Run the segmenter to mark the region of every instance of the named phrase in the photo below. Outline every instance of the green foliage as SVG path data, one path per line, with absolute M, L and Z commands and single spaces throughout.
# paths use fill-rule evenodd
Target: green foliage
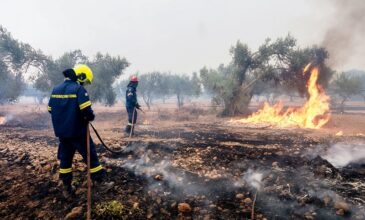
M 191 83 L 192 91 L 192 95 L 196 97 L 200 96 L 202 94 L 201 81 L 197 73 L 195 72 L 194 72 L 190 81 Z
M 340 107 L 340 111 L 344 113 L 344 110 L 345 102 L 353 96 L 357 95 L 361 95 L 363 93 L 364 87 L 363 83 L 360 77 L 355 75 L 350 75 L 352 74 L 341 72 L 343 73 L 337 73 L 331 83 L 331 88 L 332 92 L 340 97 L 341 97 Z
M 139 76 L 139 81 L 138 90 L 145 104 L 146 104 L 149 110 L 152 103 L 154 97 L 157 97 L 161 95 L 165 95 L 167 93 L 163 94 L 163 93 L 168 91 L 168 86 L 162 84 L 162 80 L 163 76 L 161 73 L 157 72 L 153 72 L 151 73 L 143 74 Z
M 124 219 L 123 217 L 127 218 L 128 212 L 127 214 L 127 210 L 123 205 L 123 204 L 118 201 L 114 200 L 112 201 L 106 202 L 99 204 L 96 205 L 95 210 L 95 214 L 98 219 L 107 218 L 109 218 L 114 219 L 112 218 Z
M 12 75 L 7 69 L 3 62 L 0 61 L 0 104 L 6 102 L 15 102 L 22 92 L 25 85 L 20 75 Z
M 0 25 L 0 93 L 0 103 L 9 102 L 15 102 L 22 92 L 25 87 L 25 84 L 23 78 L 23 74 L 26 73 L 31 66 L 36 68 L 41 65 L 39 61 L 41 57 L 38 52 L 33 49 L 30 45 L 20 42 L 14 39 L 8 31 Z
M 98 53 L 93 61 L 88 63 L 93 71 L 94 77 L 93 84 L 89 86 L 88 90 L 90 94 L 92 99 L 95 101 L 103 102 L 109 106 L 114 104 L 116 100 L 116 94 L 112 86 L 118 77 L 122 74 L 124 69 L 130 65 L 125 58 L 120 58 L 119 56 L 113 57 L 108 54 L 104 55 L 100 53 Z
M 221 105 L 225 105 L 225 101 L 232 99 L 233 95 L 233 89 L 235 85 L 234 81 L 231 75 L 233 72 L 232 65 L 224 66 L 222 63 L 216 70 L 212 69 L 208 69 L 205 67 L 200 70 L 200 76 L 202 84 L 205 90 L 209 93 L 213 94 L 212 104 Z
M 335 75 L 333 80 L 332 83 L 331 87 L 334 93 L 340 96 L 340 97 L 349 98 L 352 96 L 361 94 L 362 90 L 364 89 L 361 81 L 359 77 L 354 76 L 350 76 L 349 74 L 343 72 Z
M 194 76 L 191 79 L 189 76 L 183 75 L 173 74 L 175 75 L 166 75 L 167 79 L 166 80 L 169 86 L 169 94 L 171 95 L 175 95 L 177 99 L 177 105 L 179 108 L 183 106 L 184 105 L 184 101 L 186 97 L 195 96 L 199 96 L 201 92 L 200 83 L 200 81 L 196 81 L 198 77 Z
M 92 100 L 102 102 L 108 105 L 113 105 L 116 100 L 116 94 L 112 86 L 116 79 L 129 64 L 124 58 L 117 57 L 113 57 L 108 54 L 104 55 L 99 52 L 91 62 L 80 50 L 74 50 L 76 51 L 67 52 L 57 59 L 53 60 L 49 58 L 45 60 L 41 70 L 34 79 L 34 85 L 38 90 L 49 93 L 53 87 L 63 82 L 64 78 L 62 73 L 65 69 L 72 68 L 77 64 L 82 63 L 89 65 L 93 72 L 94 78 L 92 85 L 88 85 L 88 91 Z
M 333 73 L 323 62 L 328 58 L 328 54 L 325 49 L 316 47 L 301 49 L 296 47 L 296 40 L 289 35 L 284 38 L 279 38 L 273 43 L 269 38 L 262 44 L 256 52 L 252 52 L 247 45 L 238 41 L 235 46 L 231 48 L 232 61 L 227 66 L 221 65 L 215 70 L 204 68 L 200 70 L 200 76 L 205 89 L 213 94 L 212 101 L 216 104 L 222 104 L 224 107 L 223 115 L 232 115 L 245 113 L 253 95 L 258 95 L 269 92 L 275 94 L 283 91 L 291 93 L 297 92 L 302 95 L 306 95 L 306 82 L 309 78 L 309 74 L 303 75 L 303 70 L 306 65 L 311 62 L 314 66 L 318 66 L 321 72 L 319 82 L 325 88 L 329 79 Z
M 160 99 L 164 100 L 169 97 L 174 96 L 177 98 L 177 103 L 178 107 L 184 106 L 184 101 L 186 97 L 198 97 L 201 93 L 201 83 L 199 78 L 197 74 L 193 72 L 192 77 L 186 75 L 176 74 L 172 74 L 157 72 L 152 72 L 139 75 L 139 82 L 137 90 L 139 95 L 143 100 L 149 109 L 155 99 Z M 129 80 L 121 81 L 117 86 L 118 89 L 123 95 L 128 84 Z
M 308 63 L 312 63 L 312 66 L 317 66 L 320 72 L 318 82 L 323 88 L 327 88 L 331 78 L 334 73 L 335 72 L 325 65 L 325 61 L 329 56 L 328 52 L 323 48 L 319 48 L 315 46 L 311 48 L 299 49 L 293 50 L 290 54 L 289 59 L 284 71 L 280 75 L 279 81 L 286 91 L 298 92 L 302 96 L 308 95 L 307 93 L 306 84 L 311 74 L 303 74 L 303 69 Z
M 88 60 L 86 56 L 82 54 L 81 50 L 74 50 L 76 51 L 67 52 L 57 59 L 53 61 L 51 57 L 44 58 L 42 68 L 41 70 L 34 79 L 34 87 L 42 92 L 49 93 L 54 86 L 63 82 L 64 78 L 62 72 L 66 69 L 71 68 L 78 63 L 86 63 Z
M 0 103 L 7 101 L 15 101 L 19 96 L 24 88 L 23 75 L 30 67 L 34 70 L 38 70 L 38 73 L 31 78 L 34 83 L 34 87 L 45 94 L 49 94 L 54 86 L 63 82 L 64 78 L 62 73 L 65 69 L 72 68 L 77 64 L 82 63 L 88 64 L 92 68 L 94 75 L 94 81 L 88 90 L 93 101 L 103 102 L 108 105 L 114 104 L 116 99 L 116 94 L 112 86 L 115 81 L 122 73 L 122 71 L 130 64 L 123 58 L 118 57 L 113 57 L 108 54 L 97 53 L 94 59 L 90 61 L 88 57 L 83 54 L 80 50 L 76 50 L 65 53 L 55 60 L 51 57 L 43 55 L 41 51 L 35 51 L 30 45 L 22 43 L 12 38 L 9 32 L 0 26 Z

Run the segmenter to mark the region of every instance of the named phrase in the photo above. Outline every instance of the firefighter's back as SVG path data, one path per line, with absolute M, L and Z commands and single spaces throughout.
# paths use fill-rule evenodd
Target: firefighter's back
M 65 80 L 64 83 L 59 85 L 54 88 L 50 100 L 50 104 L 52 116 L 52 121 L 55 133 L 57 137 L 61 137 L 65 138 L 72 137 L 79 137 L 83 135 L 86 131 L 86 122 L 82 118 L 81 113 L 78 102 L 77 95 L 82 86 L 77 83 L 70 80 Z

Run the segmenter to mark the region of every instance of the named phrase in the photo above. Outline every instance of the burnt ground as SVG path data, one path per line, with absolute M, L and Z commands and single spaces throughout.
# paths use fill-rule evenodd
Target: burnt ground
M 363 142 L 365 138 L 361 136 L 337 136 L 329 134 L 318 135 L 316 131 L 301 129 L 250 128 L 230 125 L 221 121 L 215 122 L 169 122 L 162 125 L 141 125 L 137 127 L 136 137 L 127 142 L 116 125 L 118 121 L 107 126 L 107 121 L 99 122 L 101 128 L 100 132 L 108 145 L 117 150 L 124 149 L 124 155 L 114 155 L 108 152 L 98 143 L 98 151 L 107 173 L 106 181 L 110 183 L 110 187 L 95 186 L 93 193 L 93 219 L 172 219 L 176 218 L 189 219 L 250 219 L 253 206 L 255 219 L 365 219 L 365 165 L 361 163 L 350 164 L 342 168 L 336 168 L 320 155 L 335 143 Z M 47 121 L 42 123 L 37 119 L 37 124 L 19 123 L 0 126 L 0 219 L 61 219 L 67 217 L 84 218 L 86 209 L 86 172 L 80 156 L 75 157 L 73 183 L 77 190 L 74 199 L 63 199 L 58 180 L 58 163 L 56 158 L 57 142 Z M 95 143 L 100 142 L 94 137 Z

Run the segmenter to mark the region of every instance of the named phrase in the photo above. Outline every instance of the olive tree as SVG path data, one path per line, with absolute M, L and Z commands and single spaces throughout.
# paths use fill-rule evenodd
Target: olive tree
M 325 87 L 333 72 L 323 63 L 328 57 L 327 51 L 323 48 L 314 47 L 302 49 L 296 47 L 296 40 L 289 35 L 284 38 L 278 38 L 275 42 L 268 39 L 254 52 L 246 45 L 238 41 L 235 46 L 231 48 L 232 61 L 227 65 L 221 65 L 216 69 L 209 69 L 205 67 L 200 70 L 200 76 L 205 89 L 211 92 L 214 95 L 212 101 L 218 104 L 222 104 L 224 108 L 222 115 L 229 115 L 244 114 L 248 112 L 248 106 L 254 94 L 258 94 L 263 83 L 269 83 L 276 87 L 283 87 L 294 89 L 303 96 L 307 95 L 306 90 L 306 82 L 309 78 L 309 74 L 303 75 L 303 68 L 310 62 L 315 66 L 319 67 L 321 71 L 319 82 Z
M 174 74 L 172 75 L 167 75 L 167 81 L 169 85 L 169 94 L 176 96 L 177 101 L 177 105 L 180 109 L 184 104 L 185 97 L 198 96 L 201 94 L 200 82 L 196 80 L 196 76 L 191 78 L 189 76 L 185 75 Z
M 79 50 L 64 53 L 64 54 L 54 61 L 50 56 L 44 60 L 42 67 L 34 79 L 34 86 L 39 90 L 50 94 L 51 89 L 58 84 L 62 83 L 64 79 L 62 72 L 66 69 L 71 68 L 80 63 L 86 64 L 90 66 L 94 75 L 94 79 L 92 85 L 88 86 L 88 91 L 92 100 L 102 102 L 108 105 L 114 104 L 116 100 L 116 94 L 112 85 L 123 72 L 123 71 L 129 64 L 125 58 L 113 57 L 108 54 L 97 53 L 94 59 L 91 60 Z
M 93 71 L 94 75 L 94 82 L 90 87 L 89 91 L 93 100 L 96 101 L 102 102 L 108 105 L 113 105 L 116 100 L 116 93 L 113 86 L 117 78 L 123 74 L 123 71 L 130 65 L 126 59 L 119 56 L 114 57 L 108 54 L 104 55 L 98 52 L 96 56 L 92 61 L 88 62 Z
M 139 83 L 138 90 L 145 104 L 147 105 L 148 109 L 150 109 L 153 100 L 156 96 L 156 98 L 161 94 L 163 85 L 161 85 L 162 79 L 164 76 L 159 72 L 153 72 L 149 73 L 143 74 L 139 76 Z
M 30 44 L 23 43 L 13 38 L 11 34 L 4 28 L 0 25 L 0 103 L 8 102 L 12 102 L 16 101 L 22 92 L 25 87 L 24 78 L 24 74 L 27 73 L 30 68 L 38 68 L 41 64 L 41 62 L 44 57 L 39 50 L 38 52 L 29 45 Z
M 334 94 L 335 94 L 341 98 L 340 105 L 340 112 L 343 113 L 345 112 L 345 102 L 351 98 L 353 96 L 357 95 L 361 95 L 363 90 L 364 90 L 364 86 L 361 81 L 360 77 L 352 75 L 348 74 L 350 73 L 341 72 L 336 74 L 335 75 L 331 83 L 331 87 L 330 87 Z

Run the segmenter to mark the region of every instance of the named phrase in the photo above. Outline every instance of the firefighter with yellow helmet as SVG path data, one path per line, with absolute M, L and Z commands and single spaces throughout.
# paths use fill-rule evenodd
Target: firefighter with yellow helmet
M 59 176 L 63 183 L 64 188 L 63 193 L 65 197 L 69 197 L 73 192 L 73 188 L 71 184 L 72 180 L 72 163 L 75 152 L 78 151 L 82 156 L 85 163 L 87 160 L 87 130 L 88 122 L 94 120 L 95 116 L 91 107 L 92 104 L 90 100 L 87 92 L 83 85 L 92 83 L 93 79 L 93 74 L 91 69 L 86 65 L 80 64 L 71 69 L 66 69 L 63 73 L 65 78 L 64 82 L 53 89 L 48 106 L 48 110 L 51 114 L 52 122 L 55 134 L 59 139 L 58 158 L 60 161 L 60 165 Z M 90 168 L 91 176 L 94 181 L 101 182 L 105 173 L 105 172 L 100 163 L 96 152 L 95 145 L 90 137 L 90 156 L 91 164 Z

